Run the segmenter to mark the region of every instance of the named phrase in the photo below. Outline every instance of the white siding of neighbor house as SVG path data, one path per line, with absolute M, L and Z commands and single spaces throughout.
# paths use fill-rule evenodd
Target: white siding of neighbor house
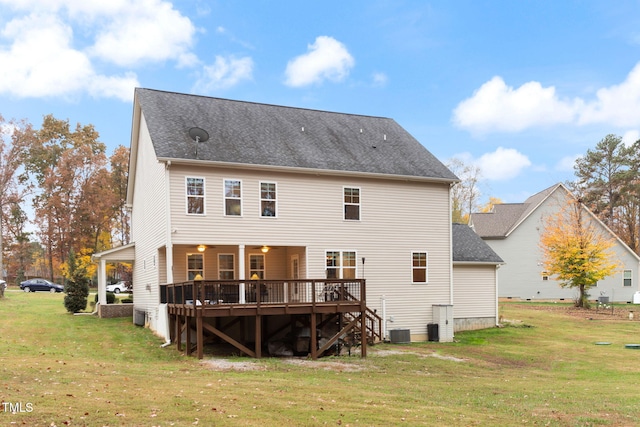
M 432 319 L 432 304 L 449 304 L 451 300 L 450 289 L 451 273 L 449 191 L 449 183 L 431 183 L 396 180 L 306 174 L 177 165 L 171 165 L 170 195 L 174 250 L 174 279 L 181 282 L 186 276 L 186 253 L 196 251 L 196 245 L 217 246 L 205 259 L 205 278 L 216 272 L 218 247 L 244 245 L 246 254 L 257 253 L 263 244 L 275 248 L 266 255 L 267 279 L 285 278 L 290 274 L 289 257 L 296 252 L 299 256 L 301 278 L 325 278 L 325 250 L 357 251 L 357 278 L 367 278 L 367 306 L 381 314 L 381 297 L 385 295 L 387 316 L 393 316 L 395 321 L 390 327 L 410 329 L 414 339 L 426 339 L 426 326 Z M 186 176 L 205 177 L 205 215 L 186 215 L 185 180 Z M 223 191 L 224 179 L 238 179 L 242 181 L 242 217 L 225 217 Z M 277 182 L 277 218 L 262 218 L 259 211 L 260 201 L 259 185 L 261 181 Z M 343 216 L 343 190 L 344 186 L 360 188 L 360 221 L 344 221 Z M 411 284 L 412 251 L 428 252 L 428 284 Z M 271 269 L 280 264 L 280 271 Z M 366 260 L 363 268 L 362 257 Z
M 558 282 L 551 277 L 547 280 L 543 280 L 543 268 L 540 263 L 542 258 L 542 252 L 539 246 L 539 241 L 543 228 L 542 218 L 558 211 L 560 205 L 567 204 L 566 193 L 559 188 L 554 194 L 543 202 L 508 238 L 501 240 L 485 240 L 494 251 L 503 258 L 506 264 L 500 269 L 500 297 L 527 299 L 557 299 L 574 300 L 578 295 L 577 289 L 569 288 L 562 288 Z M 615 274 L 599 282 L 597 286 L 590 290 L 590 300 L 596 300 L 602 293 L 614 301 L 625 302 L 633 300 L 633 294 L 640 289 L 639 282 L 639 271 L 640 267 L 638 259 L 626 246 L 617 241 L 612 250 L 622 266 Z M 625 270 L 632 270 L 632 286 L 628 287 L 623 286 L 623 271 Z M 612 238 L 615 236 L 594 219 L 591 219 L 601 231 Z M 585 211 L 584 218 L 593 218 Z
M 163 255 L 165 250 L 158 250 L 166 245 L 166 231 L 167 227 L 165 173 L 164 163 L 158 163 L 150 138 L 143 115 L 141 120 L 133 202 L 131 233 L 131 239 L 136 245 L 136 260 L 133 267 L 134 309 L 143 310 L 147 313 L 146 317 L 152 329 L 156 329 L 157 313 L 159 301 L 159 283 L 160 277 L 167 277 L 161 270 L 164 265 Z
M 453 271 L 454 295 L 453 315 L 457 330 L 467 330 L 495 326 L 498 322 L 496 309 L 497 299 L 497 276 L 498 270 L 496 265 L 486 264 L 454 264 Z M 458 327 L 463 323 L 465 327 Z

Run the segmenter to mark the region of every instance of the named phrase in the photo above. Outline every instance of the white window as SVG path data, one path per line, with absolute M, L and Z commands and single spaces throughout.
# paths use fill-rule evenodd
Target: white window
M 344 187 L 343 190 L 344 216 L 344 220 L 360 220 L 360 189 L 351 187 Z
M 428 256 L 427 252 L 412 252 L 412 283 L 428 283 Z
M 205 215 L 205 182 L 204 178 L 190 177 L 186 177 L 186 196 L 187 214 L 201 215 Z
M 326 279 L 355 279 L 357 274 L 357 259 L 355 251 L 326 251 Z
M 624 270 L 623 273 L 623 286 L 628 287 L 632 286 L 632 271 L 630 270 Z
M 235 279 L 235 271 L 234 254 L 218 254 L 218 273 L 219 279 L 224 280 L 231 280 Z
M 197 253 L 195 254 L 187 254 L 187 280 L 193 280 L 199 275 L 201 280 L 204 276 L 204 259 L 203 254 Z
M 265 256 L 262 254 L 251 254 L 249 258 L 249 265 L 250 267 L 249 276 L 251 280 L 265 279 Z
M 260 182 L 260 204 L 261 202 L 260 211 L 262 217 L 277 217 L 277 198 L 276 183 L 270 182 Z
M 242 197 L 241 182 L 240 180 L 226 179 L 224 182 L 224 184 L 225 216 L 242 216 Z

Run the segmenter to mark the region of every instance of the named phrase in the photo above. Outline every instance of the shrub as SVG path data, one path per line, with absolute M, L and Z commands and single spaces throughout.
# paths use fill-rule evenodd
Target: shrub
M 116 297 L 114 293 L 112 292 L 107 292 L 106 294 L 107 304 L 112 304 L 116 303 Z M 98 300 L 98 294 L 96 294 L 94 300 L 97 304 Z
M 121 300 L 121 303 L 133 303 L 133 299 L 131 298 L 125 298 Z
M 72 250 L 69 255 L 68 264 L 68 272 L 67 276 L 69 280 L 66 285 L 65 288 L 66 295 L 64 299 L 64 305 L 68 312 L 75 313 L 85 309 L 87 305 L 87 299 L 89 292 L 88 280 L 86 277 L 86 271 L 83 267 L 79 265 L 76 259 L 75 253 Z

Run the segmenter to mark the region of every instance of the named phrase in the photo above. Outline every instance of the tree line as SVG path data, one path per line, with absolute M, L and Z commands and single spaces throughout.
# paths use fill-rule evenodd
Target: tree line
M 5 120 L 0 114 L 0 255 L 0 275 L 18 283 L 28 276 L 40 276 L 54 281 L 69 272 L 68 259 L 73 255 L 86 265 L 91 254 L 129 242 L 129 213 L 125 207 L 129 154 L 129 149 L 120 145 L 108 157 L 106 145 L 99 140 L 99 134 L 92 124 L 71 126 L 68 120 L 61 120 L 49 115 L 45 116 L 39 129 L 25 120 Z

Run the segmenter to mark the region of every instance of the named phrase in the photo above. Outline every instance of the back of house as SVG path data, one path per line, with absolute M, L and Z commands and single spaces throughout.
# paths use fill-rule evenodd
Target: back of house
M 413 339 L 425 339 L 434 304 L 451 304 L 451 229 L 448 190 L 457 177 L 392 119 L 243 102 L 138 88 L 135 99 L 128 201 L 132 207 L 132 239 L 135 245 L 134 294 L 136 309 L 146 312 L 146 320 L 155 330 L 163 331 L 159 285 L 196 279 L 225 279 L 364 278 L 367 282 L 367 306 L 394 319 L 393 327 L 410 329 Z

